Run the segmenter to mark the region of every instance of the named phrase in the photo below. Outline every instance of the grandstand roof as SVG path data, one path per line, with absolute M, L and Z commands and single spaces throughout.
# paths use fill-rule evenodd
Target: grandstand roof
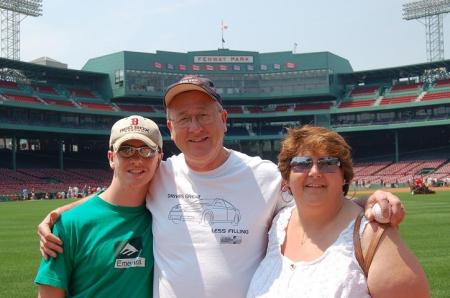
M 17 70 L 25 72 L 28 78 L 43 79 L 55 79 L 59 80 L 63 79 L 76 80 L 90 80 L 102 78 L 108 75 L 107 74 L 99 72 L 72 70 L 74 69 L 65 69 L 49 66 L 42 65 L 33 63 L 12 60 L 4 58 L 0 58 L 0 69 L 7 68 Z
M 444 60 L 442 61 L 438 61 L 418 64 L 388 68 L 374 70 L 360 71 L 348 73 L 342 73 L 338 75 L 342 83 L 364 82 L 366 83 L 377 82 L 382 81 L 388 79 L 395 79 L 407 77 L 411 77 L 422 76 L 426 70 L 441 68 L 445 68 L 450 71 L 450 60 Z

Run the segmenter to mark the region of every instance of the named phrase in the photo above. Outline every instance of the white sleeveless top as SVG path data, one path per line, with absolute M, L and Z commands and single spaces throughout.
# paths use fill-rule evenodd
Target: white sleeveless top
M 298 297 L 370 297 L 365 276 L 355 257 L 353 242 L 353 236 L 354 220 L 349 224 L 347 228 L 343 230 L 335 242 L 318 258 L 312 261 L 302 261 L 294 262 L 281 254 L 280 246 L 284 243 L 286 233 L 285 231 L 294 206 L 283 209 L 274 219 L 269 234 L 269 242 L 266 255 L 254 275 L 250 285 L 247 297 L 275 297 L 279 298 Z M 368 221 L 363 217 L 360 229 L 360 236 Z

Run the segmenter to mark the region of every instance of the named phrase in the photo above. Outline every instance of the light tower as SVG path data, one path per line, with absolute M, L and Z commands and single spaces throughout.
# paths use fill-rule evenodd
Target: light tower
M 450 11 L 450 0 L 423 0 L 403 4 L 403 19 L 407 20 L 411 20 L 415 19 L 420 21 L 422 19 L 426 29 L 426 45 L 428 61 L 430 62 L 444 60 L 444 49 L 443 26 L 443 16 Z
M 36 17 L 42 15 L 42 0 L 0 0 L 1 28 L 1 55 L 2 57 L 14 60 L 20 60 L 20 22 L 27 16 L 32 16 Z

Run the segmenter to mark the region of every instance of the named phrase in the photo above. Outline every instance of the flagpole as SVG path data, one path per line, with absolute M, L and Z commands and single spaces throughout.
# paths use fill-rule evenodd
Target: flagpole
M 222 49 L 224 49 L 224 30 L 223 19 L 221 22 L 221 35 Z

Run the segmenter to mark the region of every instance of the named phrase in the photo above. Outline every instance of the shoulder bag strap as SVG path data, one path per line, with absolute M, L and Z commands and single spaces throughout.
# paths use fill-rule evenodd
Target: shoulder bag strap
M 372 261 L 381 238 L 384 233 L 387 226 L 386 224 L 378 224 L 378 228 L 371 240 L 367 251 L 364 257 L 362 250 L 360 237 L 359 232 L 361 221 L 364 213 L 360 213 L 356 219 L 353 232 L 353 240 L 354 244 L 355 256 L 361 268 L 362 268 L 366 278 L 368 277 L 368 272 Z

